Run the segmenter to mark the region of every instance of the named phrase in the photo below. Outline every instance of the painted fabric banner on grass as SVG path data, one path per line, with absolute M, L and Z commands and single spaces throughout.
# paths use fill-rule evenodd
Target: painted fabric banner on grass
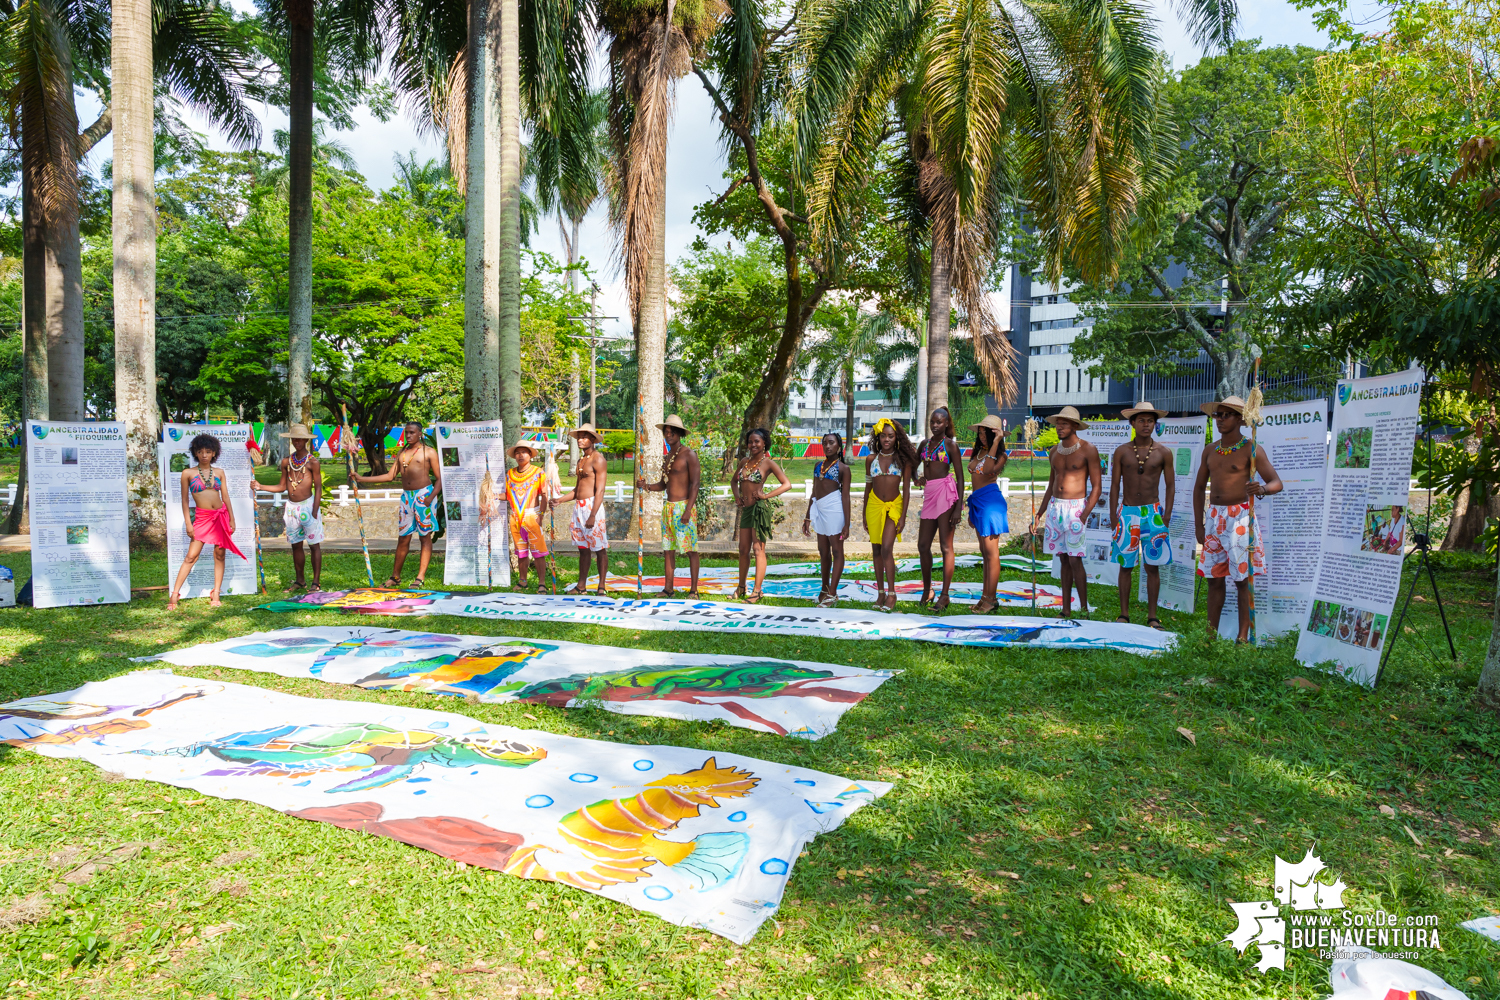
M 429 633 L 365 627 L 313 627 L 262 632 L 142 658 L 186 666 L 221 666 L 386 690 L 421 691 L 498 703 L 521 701 L 558 707 L 593 705 L 624 714 L 723 722 L 748 729 L 815 740 L 834 731 L 842 714 L 880 686 L 895 672 L 805 661 L 707 654 L 683 654 L 551 640 Z
M 1064 649 L 1102 649 L 1152 655 L 1171 649 L 1177 636 L 1145 626 L 1121 623 L 988 615 L 955 615 L 938 618 L 911 614 L 872 613 L 867 609 L 773 607 L 675 599 L 617 600 L 607 598 L 513 594 L 453 595 L 443 598 L 424 597 L 407 603 L 398 592 L 375 590 L 311 594 L 262 606 L 262 610 L 293 611 L 327 608 L 352 613 L 429 615 L 441 614 L 492 619 L 560 621 L 631 629 L 752 632 L 840 639 L 902 639 L 994 648 L 1016 646 Z
M 196 795 L 251 801 L 295 816 L 398 840 L 465 863 L 527 878 L 561 882 L 644 910 L 678 925 L 701 927 L 742 944 L 777 910 L 795 861 L 806 844 L 891 788 L 886 782 L 862 782 L 731 754 L 671 747 L 625 745 L 479 723 L 465 716 L 365 702 L 307 699 L 240 685 L 202 682 L 151 670 L 86 685 L 76 690 L 0 705 L 0 740 L 54 757 L 83 759 L 112 772 L 189 789 Z
M 765 579 L 762 589 L 765 596 L 786 599 L 803 599 L 816 602 L 823 586 L 820 576 L 796 579 Z M 996 595 L 1000 606 L 1032 608 L 1033 587 L 1029 582 L 1005 581 L 998 584 Z M 879 594 L 872 580 L 841 579 L 837 596 L 842 600 L 873 603 Z M 982 598 L 983 584 L 973 581 L 952 583 L 949 600 L 956 603 L 978 603 Z M 702 594 L 731 595 L 738 586 L 737 573 L 727 578 L 706 578 L 700 573 L 699 590 Z M 1062 592 L 1060 587 L 1039 583 L 1035 588 L 1037 609 L 1058 610 L 1062 609 Z M 916 602 L 922 597 L 923 587 L 920 579 L 896 581 L 896 593 L 899 601 Z M 607 585 L 610 591 L 635 593 L 636 578 L 610 574 Z M 666 576 L 647 576 L 641 580 L 647 594 L 664 589 Z M 691 587 L 691 577 L 680 572 L 674 577 L 677 590 L 685 592 Z M 1073 604 L 1081 608 L 1082 602 L 1075 588 Z M 934 597 L 941 589 L 941 580 L 934 583 Z M 752 576 L 747 585 L 754 585 Z

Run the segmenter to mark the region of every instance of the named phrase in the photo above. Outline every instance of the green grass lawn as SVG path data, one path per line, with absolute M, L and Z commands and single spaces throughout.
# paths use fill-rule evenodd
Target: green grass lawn
M 1368 692 L 1294 665 L 1289 644 L 1260 652 L 1202 639 L 1202 617 L 1163 616 L 1185 635 L 1179 650 L 1154 660 L 1115 652 L 974 649 L 928 644 L 656 632 L 508 621 L 512 634 L 650 649 L 767 653 L 906 671 L 847 713 L 836 734 L 812 744 L 708 724 L 526 706 L 475 705 L 220 669 L 178 671 L 303 695 L 458 710 L 481 720 L 628 743 L 661 743 L 742 754 L 896 784 L 892 792 L 813 844 L 797 862 L 781 912 L 744 948 L 566 887 L 466 868 L 412 847 L 162 785 L 116 780 L 88 764 L 10 750 L 0 756 L 0 995 L 15 997 L 307 998 L 585 996 L 793 1000 L 906 996 L 1008 998 L 1312 998 L 1327 995 L 1327 961 L 1290 952 L 1286 971 L 1262 975 L 1221 940 L 1236 926 L 1227 902 L 1270 898 L 1274 855 L 1298 861 L 1311 846 L 1349 887 L 1344 897 L 1355 913 L 1436 914 L 1443 947 L 1420 960 L 1474 998 L 1500 998 L 1500 947 L 1457 927 L 1458 921 L 1500 910 L 1500 725 L 1468 704 L 1489 635 L 1493 578 L 1448 562 L 1438 572 L 1462 659 L 1451 665 L 1431 601 L 1419 602 L 1378 690 Z M 219 611 L 198 600 L 169 615 L 160 592 L 121 607 L 0 611 L 0 696 L 53 692 L 134 669 L 125 657 L 287 625 L 350 622 L 331 613 L 256 613 L 256 597 L 227 598 Z M 359 555 L 327 558 L 325 586 L 363 584 Z M 478 635 L 494 624 L 472 618 L 379 623 Z M 163 558 L 152 554 L 132 562 L 136 585 L 166 583 Z M 267 581 L 276 588 L 290 578 L 290 557 L 271 556 Z M 129 843 L 132 847 L 87 878 L 77 866 Z M 1114 589 L 1094 588 L 1100 618 L 1113 618 Z M 26 556 L 0 557 L 25 579 Z M 620 553 L 615 568 L 634 572 L 634 553 Z M 1293 676 L 1310 676 L 1318 690 L 1287 685 Z

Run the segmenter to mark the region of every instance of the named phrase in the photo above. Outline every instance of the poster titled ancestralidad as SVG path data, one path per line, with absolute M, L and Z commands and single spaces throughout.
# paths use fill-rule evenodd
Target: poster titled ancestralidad
M 1323 495 L 1326 520 L 1312 598 L 1298 639 L 1297 660 L 1308 665 L 1330 664 L 1343 677 L 1373 687 L 1388 634 L 1391 613 L 1400 589 L 1401 571 L 1407 538 L 1409 481 L 1424 373 L 1415 367 L 1392 375 L 1338 382 L 1332 425 L 1332 458 Z
M 444 478 L 444 500 L 447 519 L 444 570 L 444 584 L 465 586 L 510 586 L 509 535 L 505 497 L 506 467 L 506 444 L 501 421 L 457 423 L 440 422 L 434 425 Z M 481 489 L 487 474 L 492 485 L 485 497 L 491 501 L 487 510 L 481 507 Z
M 25 439 L 28 450 L 28 489 L 34 606 L 38 608 L 128 602 L 130 595 L 129 543 L 126 498 L 125 424 L 111 421 L 71 423 L 27 420 Z

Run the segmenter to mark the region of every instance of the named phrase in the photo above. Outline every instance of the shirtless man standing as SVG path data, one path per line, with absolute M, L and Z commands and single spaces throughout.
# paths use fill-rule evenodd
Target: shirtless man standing
M 570 434 L 578 441 L 580 456 L 575 468 L 577 483 L 574 490 L 563 493 L 558 499 L 559 504 L 573 500 L 573 512 L 570 524 L 571 537 L 579 552 L 579 570 L 577 583 L 566 593 L 586 594 L 591 558 L 597 552 L 598 585 L 595 594 L 607 597 L 608 542 L 603 505 L 607 471 L 605 459 L 597 450 L 600 439 L 592 423 L 585 423 Z
M 296 580 L 285 588 L 286 592 L 306 590 L 305 578 L 306 548 L 310 549 L 312 562 L 312 590 L 320 590 L 321 564 L 321 545 L 325 536 L 320 514 L 322 480 L 319 459 L 309 448 L 312 434 L 304 424 L 296 423 L 281 437 L 292 439 L 293 453 L 280 462 L 281 479 L 267 490 L 273 493 L 287 492 L 283 515 L 286 537 L 291 544 Z
M 1132 571 L 1139 562 L 1146 577 L 1148 608 L 1147 626 L 1163 629 L 1158 617 L 1160 567 L 1169 564 L 1172 556 L 1168 528 L 1175 498 L 1175 474 L 1171 450 L 1152 438 L 1158 418 L 1168 416 L 1167 411 L 1156 409 L 1151 402 L 1142 402 L 1120 414 L 1134 426 L 1135 438 L 1117 448 L 1112 459 L 1112 479 L 1109 503 L 1114 561 L 1119 565 L 1118 585 L 1121 612 L 1117 621 L 1128 624 Z M 1164 481 L 1165 501 L 1160 503 L 1159 487 Z
M 402 570 L 413 532 L 420 538 L 419 571 L 414 581 L 419 588 L 424 586 L 437 528 L 437 514 L 442 492 L 441 468 L 438 451 L 425 445 L 422 423 L 409 421 L 403 425 L 402 445 L 391 468 L 380 476 L 353 476 L 356 484 L 390 482 L 400 475 L 403 491 L 398 512 L 398 540 L 392 574 L 384 584 L 390 588 L 399 587 Z
M 660 597 L 675 597 L 676 553 L 682 552 L 688 555 L 691 578 L 689 597 L 699 597 L 698 582 L 700 565 L 695 505 L 701 477 L 700 462 L 694 451 L 682 444 L 687 429 L 675 413 L 658 425 L 669 447 L 662 478 L 656 484 L 647 484 L 638 474 L 635 487 L 655 492 L 666 489 L 667 496 L 661 512 L 661 530 L 665 569 L 665 585 Z
M 1220 439 L 1206 447 L 1194 487 L 1194 503 L 1198 541 L 1204 548 L 1199 572 L 1208 578 L 1207 628 L 1210 639 L 1217 635 L 1226 594 L 1226 579 L 1236 582 L 1239 626 L 1237 643 L 1248 643 L 1252 568 L 1265 573 L 1264 540 L 1254 513 L 1253 499 L 1278 493 L 1284 488 L 1264 449 L 1255 449 L 1253 470 L 1265 481 L 1253 482 L 1250 440 L 1242 434 L 1244 401 L 1235 395 L 1224 400 L 1206 404 L 1201 408 L 1214 418 Z M 1205 488 L 1210 490 L 1209 505 L 1205 513 L 1203 496 Z M 1251 548 L 1251 531 L 1254 536 L 1254 552 Z
M 1083 616 L 1088 618 L 1087 580 L 1083 564 L 1085 523 L 1102 495 L 1102 476 L 1100 458 L 1096 447 L 1077 436 L 1077 431 L 1088 428 L 1075 407 L 1067 406 L 1048 419 L 1056 428 L 1059 440 L 1049 454 L 1049 480 L 1031 528 L 1033 534 L 1044 532 L 1043 548 L 1048 555 L 1059 555 L 1061 562 L 1062 618 L 1072 618 L 1072 596 L 1076 586 L 1082 604 Z

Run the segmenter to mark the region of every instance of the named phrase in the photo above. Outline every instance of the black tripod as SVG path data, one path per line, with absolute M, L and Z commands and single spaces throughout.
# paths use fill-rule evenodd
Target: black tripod
M 1384 654 L 1381 660 L 1372 687 L 1376 683 L 1389 660 L 1392 649 L 1401 633 L 1401 628 L 1424 568 L 1429 579 L 1450 650 L 1451 659 L 1457 660 L 1456 650 L 1448 624 L 1441 596 L 1429 557 L 1430 549 L 1430 533 L 1432 514 L 1432 490 L 1431 481 L 1432 459 L 1432 443 L 1431 428 L 1429 424 L 1423 429 L 1427 444 L 1429 485 L 1427 491 L 1426 532 L 1414 534 L 1413 540 L 1418 556 L 1417 571 L 1400 613 L 1386 633 Z

